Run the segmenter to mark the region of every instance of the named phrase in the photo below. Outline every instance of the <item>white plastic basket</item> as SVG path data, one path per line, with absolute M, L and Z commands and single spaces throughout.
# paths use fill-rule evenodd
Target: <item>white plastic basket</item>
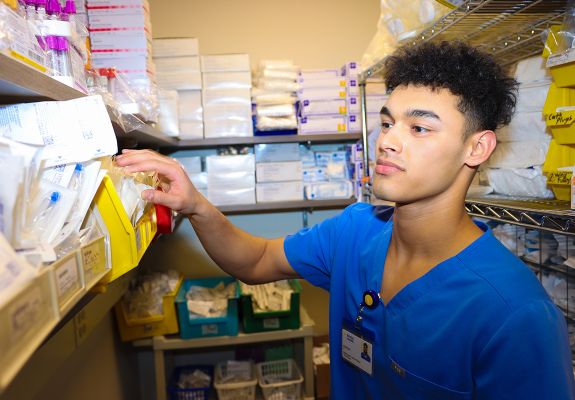
M 254 400 L 255 396 L 257 381 L 255 371 L 254 363 L 250 361 L 248 365 L 250 379 L 243 381 L 237 381 L 225 383 L 226 377 L 234 373 L 227 362 L 220 363 L 216 365 L 214 385 L 217 391 L 218 397 L 219 400 Z M 245 368 L 245 364 L 241 366 Z
M 303 378 L 298 367 L 293 359 L 286 359 L 282 360 L 261 363 L 257 364 L 257 373 L 259 385 L 266 400 L 297 400 L 301 399 L 301 385 Z M 270 379 L 278 381 L 276 382 L 270 382 Z

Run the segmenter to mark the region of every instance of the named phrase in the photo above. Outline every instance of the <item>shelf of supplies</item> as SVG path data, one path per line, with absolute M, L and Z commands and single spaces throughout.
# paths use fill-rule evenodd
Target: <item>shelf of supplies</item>
M 222 213 L 227 214 L 253 213 L 266 212 L 290 211 L 307 210 L 334 209 L 343 208 L 356 202 L 356 198 L 351 198 L 347 199 L 321 200 L 283 201 L 285 202 L 274 202 L 240 205 L 218 206 L 218 208 Z
M 537 269 L 537 271 L 542 270 L 553 271 L 561 274 L 565 276 L 569 276 L 571 278 L 575 278 L 575 269 L 572 268 L 566 265 L 550 264 L 540 264 L 521 257 L 522 261 L 533 268 Z
M 325 143 L 332 143 L 346 141 L 354 142 L 361 139 L 361 133 L 331 133 L 333 134 L 297 135 L 280 135 L 260 136 L 238 137 L 231 137 L 193 140 L 184 140 L 176 141 L 177 145 L 169 150 L 190 149 L 197 149 L 210 148 L 220 146 L 247 145 L 278 143 L 314 143 L 318 144 Z
M 575 235 L 575 211 L 570 209 L 570 203 L 565 201 L 504 197 L 506 196 L 486 196 L 481 198 L 470 198 L 466 199 L 465 204 L 466 209 L 469 214 L 474 216 L 522 226 L 537 229 L 568 235 Z
M 414 45 L 426 41 L 435 41 L 433 42 L 460 40 L 476 46 L 485 51 L 494 55 L 502 66 L 508 66 L 517 61 L 540 53 L 543 49 L 542 32 L 551 25 L 558 24 L 562 22 L 566 8 L 566 0 L 531 0 L 511 1 L 489 0 L 468 0 L 459 7 L 450 12 L 429 27 L 421 31 L 411 38 L 404 40 L 400 44 Z M 368 78 L 378 75 L 384 70 L 385 58 L 365 70 L 360 76 L 360 81 L 364 82 Z
M 0 102 L 4 104 L 48 100 L 64 101 L 87 96 L 82 92 L 66 85 L 12 57 L 5 52 L 0 52 Z M 163 136 L 154 128 L 137 119 L 137 117 L 129 115 L 124 115 L 121 122 L 113 109 L 107 108 L 118 139 L 123 147 L 148 146 L 158 147 L 173 146 L 177 143 L 174 139 Z M 135 128 L 126 132 L 125 125 Z

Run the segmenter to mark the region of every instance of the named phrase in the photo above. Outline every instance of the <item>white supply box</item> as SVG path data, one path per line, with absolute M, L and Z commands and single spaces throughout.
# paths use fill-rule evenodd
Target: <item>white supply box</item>
M 312 166 L 314 167 L 307 167 L 303 168 L 303 181 L 306 183 L 321 182 L 328 181 L 328 177 L 326 173 L 326 168 L 322 167 Z
M 95 7 L 116 7 L 137 6 L 144 6 L 149 8 L 149 2 L 146 0 L 86 0 L 86 7 L 88 10 Z
M 199 172 L 197 173 L 188 173 L 188 175 L 192 183 L 197 190 L 206 191 L 208 187 L 208 174 L 204 172 Z
M 249 55 L 247 54 L 222 54 L 218 55 L 201 55 L 201 66 L 203 72 L 217 72 L 240 71 L 250 71 L 251 69 Z
M 341 71 L 341 75 L 349 79 L 349 78 L 353 78 L 357 79 L 361 71 L 359 64 L 360 63 L 354 62 L 348 62 L 342 66 Z
M 185 120 L 202 121 L 203 117 L 202 96 L 201 91 L 197 90 L 184 90 L 178 91 L 179 99 L 178 108 L 178 112 L 180 120 Z
M 256 204 L 255 188 L 229 189 L 208 187 L 207 194 L 208 200 L 213 204 L 217 206 L 231 205 Z
M 325 116 L 323 117 L 302 117 L 298 119 L 298 124 L 299 134 L 341 133 L 345 132 L 347 131 L 346 116 Z
M 179 119 L 179 138 L 182 140 L 189 140 L 204 139 L 204 126 L 202 121 L 185 120 Z
M 302 161 L 287 161 L 283 162 L 256 163 L 256 179 L 258 183 L 265 182 L 300 181 L 302 180 Z
M 216 89 L 204 90 L 202 93 L 202 102 L 205 108 L 207 108 L 213 105 L 232 104 L 240 104 L 249 105 L 251 111 L 251 103 L 250 88 L 244 88 L 242 89 Z
M 202 173 L 202 161 L 201 157 L 189 156 L 191 157 L 177 157 L 177 159 L 188 174 L 188 175 Z
M 258 183 L 256 185 L 256 197 L 257 203 L 261 203 L 283 201 L 299 201 L 304 199 L 303 185 L 302 181 L 292 181 L 294 182 Z
M 92 48 L 91 51 L 91 56 L 92 60 L 102 59 L 105 60 L 123 59 L 132 58 L 136 58 L 148 60 L 148 56 L 150 53 L 149 47 L 144 49 L 132 49 L 123 51 L 115 49 L 100 49 L 100 50 Z
M 246 137 L 253 136 L 253 124 L 250 111 L 243 115 L 238 114 L 225 116 L 219 115 L 215 116 L 209 115 L 204 115 L 204 137 L 207 138 L 232 137 Z
M 359 132 L 362 130 L 361 121 L 361 114 L 350 114 L 347 116 L 348 122 L 348 132 Z M 367 127 L 369 132 L 376 128 L 377 125 L 381 124 L 381 117 L 379 112 L 375 113 L 367 113 Z
M 241 189 L 250 188 L 253 190 L 255 187 L 255 179 L 253 171 L 233 171 L 235 172 L 217 173 L 207 173 L 208 189 L 218 189 L 224 191 L 227 189 Z
M 315 165 L 322 167 L 327 167 L 329 163 L 343 163 L 347 162 L 347 151 L 334 151 L 332 152 L 318 151 L 313 154 L 315 154 Z
M 233 72 L 204 72 L 202 76 L 203 89 L 248 89 L 252 87 L 251 73 L 248 71 L 235 71 Z
M 178 100 L 178 92 L 174 90 L 158 90 L 159 108 L 159 112 L 158 127 L 161 133 L 171 137 L 177 137 L 179 134 Z
M 313 79 L 305 78 L 301 75 L 298 79 L 299 86 L 303 89 L 320 88 L 333 88 L 335 87 L 344 89 L 346 86 L 346 78 L 337 76 L 329 78 Z
M 297 94 L 299 99 L 316 100 L 322 100 L 345 99 L 347 95 L 345 88 L 337 87 L 330 88 L 302 89 L 298 90 Z
M 299 72 L 299 78 L 303 80 L 312 80 L 325 79 L 340 78 L 340 72 L 336 69 L 304 69 Z
M 119 71 L 142 71 L 144 72 L 153 70 L 153 64 L 151 64 L 151 59 L 144 54 L 138 53 L 137 55 L 125 57 L 111 58 L 94 57 L 91 61 L 92 65 L 95 69 L 102 68 L 115 68 Z
M 149 46 L 150 36 L 147 32 L 142 29 L 141 30 L 119 31 L 109 31 L 91 32 L 90 34 L 91 46 L 92 50 L 113 50 L 112 55 L 114 52 L 119 53 L 124 57 L 128 55 L 125 52 L 137 50 L 141 52 L 147 52 Z
M 255 159 L 256 163 L 273 162 L 296 161 L 300 161 L 300 152 L 298 143 L 280 143 L 276 144 L 259 144 L 255 145 Z
M 201 73 L 198 71 L 163 72 L 158 71 L 156 75 L 158 86 L 164 89 L 171 90 L 199 90 L 202 88 Z
M 354 193 L 353 185 L 351 181 L 345 180 L 343 181 L 338 181 L 314 183 L 305 185 L 305 195 L 306 199 L 311 200 L 338 199 L 346 199 L 352 197 Z
M 152 43 L 153 49 L 153 54 L 154 58 L 169 57 L 174 57 L 199 56 L 199 46 L 197 38 L 191 38 L 164 38 L 154 39 Z
M 244 155 L 240 155 L 206 156 L 206 171 L 210 174 L 225 173 L 229 172 L 244 171 L 254 173 L 255 171 L 255 156 L 252 154 L 248 154 Z
M 163 58 L 154 57 L 154 62 L 157 72 L 181 72 L 200 71 L 200 62 L 198 56 L 187 56 L 185 57 L 161 57 Z
M 366 95 L 366 109 L 368 113 L 379 113 L 389 97 L 388 95 Z M 348 95 L 347 100 L 347 108 L 349 114 L 359 114 L 361 110 L 361 100 L 359 96 L 352 95 Z
M 300 101 L 300 111 L 302 116 L 323 115 L 346 114 L 347 110 L 346 103 L 346 99 L 324 100 L 309 100 L 305 99 Z
M 109 30 L 116 31 L 132 29 L 144 29 L 151 30 L 151 24 L 148 12 L 142 8 L 129 8 L 130 14 L 119 13 L 116 9 L 104 9 L 90 10 L 88 14 L 89 28 L 90 31 L 99 30 Z

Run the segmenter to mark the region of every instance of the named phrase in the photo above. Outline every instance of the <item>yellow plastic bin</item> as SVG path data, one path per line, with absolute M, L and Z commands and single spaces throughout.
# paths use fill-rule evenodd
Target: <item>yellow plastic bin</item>
M 546 64 L 555 83 L 559 87 L 575 87 L 575 49 L 571 49 L 549 56 Z
M 136 234 L 136 242 L 138 262 L 140 261 L 149 246 L 154 238 L 157 231 L 157 222 L 156 218 L 155 207 L 151 207 L 148 212 L 144 215 L 138 223 L 135 230 Z
M 161 335 L 178 333 L 179 329 L 175 304 L 175 298 L 184 279 L 181 275 L 175 289 L 171 292 L 163 296 L 162 303 L 163 314 L 145 318 L 129 319 L 127 313 L 123 299 L 115 305 L 115 312 L 122 341 L 130 341 L 143 338 Z
M 552 113 L 545 116 L 546 125 L 550 129 L 554 139 L 558 144 L 567 145 L 575 144 L 575 110 L 571 110 L 569 111 L 564 111 Z
M 135 231 L 116 191 L 112 181 L 108 176 L 105 176 L 95 196 L 93 201 L 103 220 L 110 236 L 110 241 L 112 268 L 109 273 L 104 276 L 102 283 L 110 282 L 120 277 L 135 267 L 138 263 L 138 255 Z
M 550 84 L 543 110 L 543 115 L 547 116 L 548 115 L 555 113 L 561 108 L 566 107 L 575 106 L 575 88 L 562 88 L 558 87 L 554 82 Z
M 549 174 L 556 171 L 560 168 L 567 167 L 575 165 L 575 146 L 558 144 L 555 139 L 552 139 L 550 143 L 545 162 L 543 166 L 543 173 Z
M 548 34 L 542 54 L 542 58 L 548 58 L 552 54 L 556 53 L 561 45 L 561 37 L 557 33 L 562 29 L 562 25 L 553 25 L 549 27 L 550 33 Z
M 547 183 L 555 195 L 556 199 L 565 201 L 569 201 L 571 196 L 571 190 L 570 183 L 572 175 L 572 171 L 554 171 L 547 174 Z

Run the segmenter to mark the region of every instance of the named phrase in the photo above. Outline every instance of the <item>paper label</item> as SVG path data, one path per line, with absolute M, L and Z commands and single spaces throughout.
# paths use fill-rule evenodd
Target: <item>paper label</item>
M 9 312 L 10 324 L 10 330 L 12 341 L 14 342 L 26 335 L 30 329 L 34 327 L 38 320 L 42 319 L 41 314 L 43 302 L 41 290 L 37 287 L 31 290 L 14 304 L 11 307 Z
M 105 241 L 101 239 L 83 248 L 81 252 L 82 256 L 82 263 L 85 273 L 87 284 L 96 275 L 106 270 L 106 264 Z
M 263 325 L 264 329 L 279 329 L 280 325 L 280 323 L 279 318 L 268 318 L 263 320 Z
M 203 336 L 213 335 L 217 335 L 219 330 L 218 329 L 218 325 L 216 324 L 204 324 L 206 325 L 201 325 L 201 331 Z
M 56 268 L 54 272 L 55 272 L 57 290 L 59 299 L 61 300 L 65 298 L 69 297 L 72 291 L 80 286 L 78 276 L 76 257 L 70 257 Z
M 563 64 L 569 63 L 575 61 L 575 49 L 571 48 L 561 53 L 552 55 L 548 57 L 546 64 L 546 68 L 554 67 Z
M 342 331 L 342 358 L 346 361 L 368 374 L 373 375 L 373 358 L 372 349 L 373 345 L 368 341 L 363 339 L 363 338 L 347 329 L 343 328 Z

